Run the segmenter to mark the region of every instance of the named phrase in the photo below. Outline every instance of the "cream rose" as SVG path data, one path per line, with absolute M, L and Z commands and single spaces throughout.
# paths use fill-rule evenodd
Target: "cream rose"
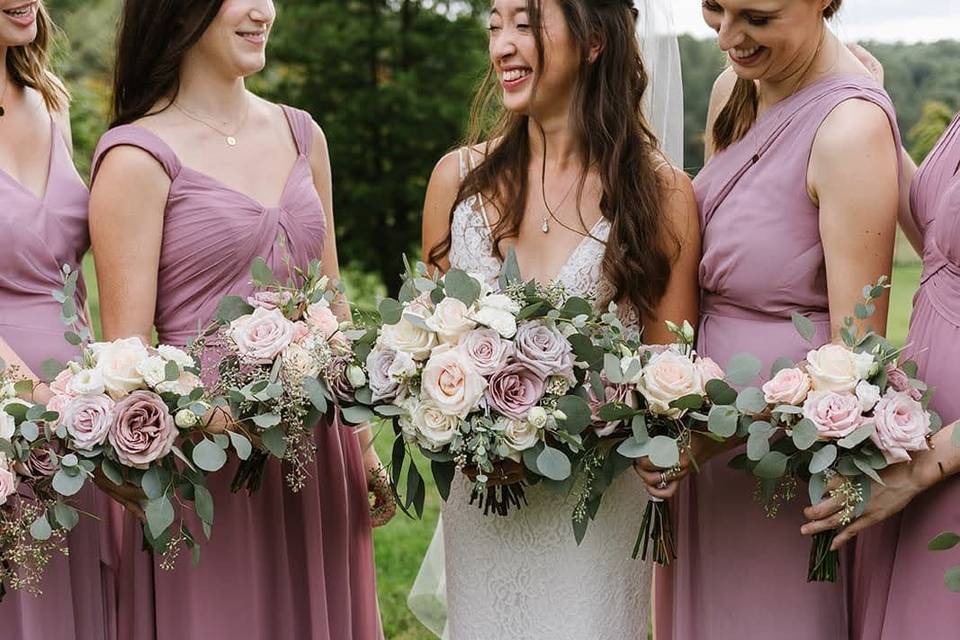
M 144 382 L 148 387 L 155 388 L 166 380 L 166 360 L 162 357 L 158 355 L 156 356 L 150 356 L 138 364 L 137 369 L 138 373 L 142 376 Z
M 855 390 L 856 395 L 860 401 L 862 410 L 865 412 L 871 411 L 880 399 L 881 395 L 881 391 L 879 387 L 871 384 L 865 380 L 861 380 L 858 384 Z
M 441 341 L 448 344 L 458 344 L 465 333 L 476 327 L 476 322 L 470 318 L 470 309 L 461 301 L 455 298 L 447 297 L 438 304 L 433 313 L 426 321 L 426 325 L 437 334 Z
M 508 457 L 513 460 L 519 462 L 523 451 L 533 448 L 538 443 L 540 430 L 528 420 L 506 420 L 504 425 L 503 432 L 504 443 L 509 450 Z
M 180 368 L 192 368 L 196 367 L 196 363 L 192 357 L 182 350 L 176 347 L 168 345 L 161 345 L 156 348 L 157 353 L 166 360 L 175 362 Z
M 285 379 L 292 381 L 295 384 L 300 384 L 304 378 L 310 378 L 318 376 L 320 372 L 320 367 L 317 361 L 309 350 L 299 344 L 294 343 L 288 346 L 284 351 L 281 357 L 281 372 Z
M 278 310 L 274 309 L 256 308 L 253 313 L 234 320 L 230 326 L 230 333 L 241 355 L 258 364 L 270 364 L 292 342 L 296 329 L 295 325 Z
M 802 370 L 798 368 L 786 368 L 780 370 L 772 379 L 763 384 L 762 389 L 766 402 L 777 405 L 783 404 L 800 406 L 806 398 L 811 388 L 811 381 L 809 376 Z
M 708 357 L 699 357 L 696 361 L 696 365 L 700 373 L 703 385 L 712 380 L 723 380 L 725 377 L 725 373 L 721 367 L 712 359 Z
M 382 347 L 409 353 L 413 359 L 420 361 L 426 360 L 437 343 L 436 334 L 429 330 L 416 325 L 409 321 L 406 317 L 402 317 L 397 324 L 383 326 L 379 340 Z
M 835 344 L 828 344 L 816 350 L 810 351 L 807 356 L 807 371 L 811 378 L 813 389 L 819 391 L 853 392 L 860 380 L 867 378 L 875 367 L 875 360 L 870 354 L 862 353 L 857 353 L 841 345 Z
M 124 396 L 144 386 L 144 380 L 137 367 L 149 357 L 147 349 L 138 338 L 132 337 L 95 345 L 96 367 L 101 374 L 106 392 L 116 399 Z
M 704 393 L 700 371 L 691 359 L 675 351 L 667 350 L 653 356 L 644 369 L 638 389 L 647 401 L 649 408 L 653 413 L 673 417 L 677 417 L 682 414 L 681 410 L 669 407 L 670 403 L 685 396 Z
M 435 403 L 436 407 L 446 414 L 464 418 L 477 407 L 487 386 L 487 382 L 476 370 L 467 355 L 456 349 L 447 347 L 436 349 L 424 368 L 422 376 L 422 388 L 424 393 Z
M 444 413 L 437 405 L 427 399 L 418 404 L 414 409 L 411 416 L 411 421 L 416 431 L 416 437 L 418 444 L 426 449 L 436 452 L 441 450 L 452 441 L 457 432 L 459 419 L 455 416 Z

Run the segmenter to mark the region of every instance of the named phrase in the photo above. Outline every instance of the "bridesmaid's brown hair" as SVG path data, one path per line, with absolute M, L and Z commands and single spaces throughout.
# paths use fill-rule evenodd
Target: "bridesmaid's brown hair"
M 720 151 L 734 144 L 744 137 L 756 121 L 759 102 L 759 98 L 755 82 L 738 78 L 730 97 L 725 106 L 716 119 L 713 129 L 713 140 L 716 151 Z M 824 11 L 824 18 L 829 19 L 835 15 L 841 7 L 843 0 L 833 0 Z
M 6 57 L 6 66 L 9 79 L 21 86 L 35 89 L 42 97 L 48 110 L 52 112 L 64 111 L 69 102 L 69 93 L 63 84 L 50 70 L 50 49 L 54 43 L 58 31 L 42 2 L 37 4 L 37 14 L 36 18 L 37 34 L 34 40 L 27 45 L 9 48 Z
M 190 48 L 197 43 L 219 12 L 224 0 L 125 0 L 119 25 L 114 81 L 112 127 L 130 123 L 150 113 L 154 106 L 163 99 L 175 96 L 179 88 L 179 75 L 183 57 Z
M 630 0 L 557 0 L 573 39 L 580 50 L 580 68 L 574 96 L 574 124 L 585 167 L 597 166 L 603 189 L 599 208 L 611 226 L 602 266 L 604 275 L 613 287 L 612 300 L 631 302 L 642 318 L 650 317 L 665 292 L 671 269 L 671 257 L 679 247 L 662 212 L 663 186 L 657 168 L 666 162 L 643 113 L 643 100 L 649 82 L 635 34 L 637 15 Z M 492 231 L 495 255 L 503 259 L 502 242 L 517 237 L 527 203 L 528 169 L 531 156 L 529 140 L 529 116 L 509 112 L 503 108 L 498 77 L 491 64 L 474 102 L 468 146 L 478 145 L 483 140 L 497 141 L 486 145 L 485 157 L 469 172 L 462 183 L 449 219 L 459 204 L 476 193 L 486 198 L 501 213 Z M 537 48 L 539 69 L 545 65 L 541 17 L 543 0 L 530 0 L 527 7 Z M 452 237 L 448 236 L 429 253 L 428 261 L 435 267 L 449 254 Z M 593 64 L 587 61 L 593 36 L 599 36 L 604 46 Z M 577 202 L 587 179 L 585 170 L 580 179 Z M 610 300 L 597 301 L 605 306 Z

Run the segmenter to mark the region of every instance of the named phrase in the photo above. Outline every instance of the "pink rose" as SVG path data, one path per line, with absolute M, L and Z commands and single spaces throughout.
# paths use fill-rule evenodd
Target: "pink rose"
M 800 405 L 805 399 L 811 388 L 811 379 L 804 371 L 798 368 L 787 368 L 779 370 L 776 375 L 762 386 L 763 391 L 766 402 L 777 405 L 781 404 Z
M 307 324 L 311 327 L 319 331 L 328 339 L 339 331 L 340 322 L 338 318 L 334 315 L 329 306 L 321 302 L 310 305 L 307 309 L 305 316 Z
M 486 393 L 487 400 L 491 408 L 514 420 L 525 420 L 530 409 L 540 401 L 544 393 L 544 380 L 534 371 L 524 364 L 515 363 L 493 374 L 490 378 Z
M 911 386 L 909 377 L 903 369 L 889 362 L 885 367 L 885 372 L 890 386 L 896 391 L 906 393 L 914 400 L 919 401 L 923 396 L 921 391 Z
M 98 396 L 80 396 L 71 401 L 62 415 L 61 421 L 72 438 L 74 446 L 80 450 L 90 450 L 104 442 L 109 432 L 113 419 L 113 412 L 115 404 L 110 398 L 104 395 Z
M 73 399 L 73 397 L 69 395 L 56 395 L 48 401 L 45 407 L 50 411 L 56 412 L 62 417 L 67 407 Z
M 573 383 L 574 378 L 573 369 L 574 359 L 571 346 L 565 337 L 554 327 L 540 321 L 530 321 L 522 324 L 518 329 L 514 339 L 516 350 L 515 358 L 526 365 L 544 379 L 554 375 L 562 376 Z
M 295 330 L 294 328 L 293 342 L 299 343 L 305 338 L 310 335 L 310 329 L 306 322 L 298 321 L 294 323 Z
M 162 399 L 153 392 L 143 391 L 136 391 L 117 402 L 114 408 L 114 417 L 108 437 L 110 443 L 114 448 L 120 462 L 127 466 L 142 469 L 148 469 L 151 463 L 167 455 L 172 448 L 177 433 L 174 420 Z
M 465 418 L 469 413 L 477 408 L 487 386 L 486 380 L 477 372 L 469 358 L 459 349 L 439 347 L 433 351 L 423 370 L 421 381 L 422 390 L 428 398 L 432 399 L 437 409 L 445 414 Z
M 803 406 L 803 416 L 814 423 L 821 437 L 829 439 L 839 439 L 847 436 L 863 424 L 861 401 L 856 395 L 847 392 L 815 391 L 809 394 Z
M 683 410 L 670 407 L 671 403 L 688 395 L 704 395 L 704 387 L 699 368 L 695 364 L 688 356 L 672 350 L 666 350 L 653 356 L 643 369 L 638 389 L 647 401 L 648 407 L 652 413 L 676 418 L 683 414 Z
M 49 384 L 50 390 L 56 395 L 65 395 L 70 396 L 75 394 L 70 392 L 69 386 L 74 374 L 69 368 L 65 368 Z
M 635 397 L 629 385 L 619 385 L 609 384 L 604 378 L 604 399 L 597 398 L 592 384 L 586 384 L 588 406 L 590 407 L 592 424 L 596 435 L 602 438 L 613 434 L 623 421 L 604 422 L 599 415 L 600 410 L 603 406 L 613 403 L 627 404 L 632 407 L 636 405 Z
M 476 369 L 481 375 L 488 376 L 493 374 L 504 367 L 507 361 L 514 353 L 513 343 L 503 339 L 496 330 L 487 328 L 474 330 L 463 336 L 460 347 L 472 361 Z
M 292 293 L 285 291 L 278 292 L 268 291 L 259 291 L 247 298 L 247 302 L 255 308 L 262 308 L 268 310 L 273 310 L 289 302 L 292 298 Z
M 269 364 L 292 342 L 296 329 L 294 323 L 284 317 L 280 311 L 258 308 L 251 314 L 234 320 L 230 326 L 230 333 L 241 355 L 258 364 Z
M 700 373 L 701 381 L 703 385 L 712 380 L 723 380 L 725 377 L 725 373 L 721 367 L 712 359 L 708 357 L 701 357 L 696 360 L 696 365 Z
M 908 462 L 911 458 L 909 452 L 929 449 L 926 436 L 930 429 L 930 416 L 917 401 L 904 392 L 889 390 L 877 403 L 874 409 L 875 430 L 871 438 L 876 445 L 883 453 L 888 463 Z
M 9 497 L 17 493 L 17 478 L 15 473 L 7 467 L 5 457 L 0 467 L 0 506 L 5 505 Z

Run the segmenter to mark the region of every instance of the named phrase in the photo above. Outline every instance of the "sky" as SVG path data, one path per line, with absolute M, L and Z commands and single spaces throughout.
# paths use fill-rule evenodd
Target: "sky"
M 842 38 L 852 40 L 878 40 L 887 42 L 902 41 L 906 42 L 933 41 L 943 39 L 960 39 L 960 0 L 845 0 L 842 11 L 832 22 Z M 708 38 L 714 34 L 703 23 L 700 0 L 664 0 L 673 6 L 674 16 L 678 31 Z

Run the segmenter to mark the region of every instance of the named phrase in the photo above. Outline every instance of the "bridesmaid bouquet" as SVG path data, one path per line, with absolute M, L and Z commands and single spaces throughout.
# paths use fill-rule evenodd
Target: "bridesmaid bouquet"
M 17 380 L 16 371 L 0 361 L 0 602 L 9 588 L 41 594 L 39 586 L 45 569 L 54 552 L 67 553 L 65 536 L 79 521 L 79 512 L 67 502 L 72 493 L 70 475 L 91 472 L 93 464 L 63 450 L 55 436 L 53 426 L 59 416 L 41 405 L 26 402 L 15 397 L 19 393 L 29 393 L 33 386 L 29 380 Z
M 457 269 L 431 276 L 425 264 L 407 265 L 399 300 L 384 299 L 379 307 L 382 324 L 366 362 L 374 412 L 392 421 L 396 435 L 390 469 L 395 490 L 400 485 L 406 461 L 406 499 L 398 498 L 401 508 L 423 514 L 424 482 L 412 454 L 416 450 L 428 459 L 442 499 L 447 500 L 456 470 L 464 470 L 473 480 L 471 503 L 478 502 L 483 511 L 503 515 L 525 503 L 523 484 L 542 482 L 561 486 L 572 480 L 572 460 L 579 451 L 591 418 L 584 384 L 587 369 L 601 366 L 603 354 L 593 348 L 590 332 L 597 319 L 589 300 L 567 296 L 560 286 L 545 287 L 521 281 L 514 255 L 507 257 L 498 292 L 490 289 L 480 278 Z
M 690 445 L 695 433 L 720 441 L 733 436 L 738 428 L 737 394 L 724 379 L 741 379 L 760 366 L 747 356 L 738 356 L 731 364 L 733 375 L 728 375 L 712 359 L 698 356 L 693 350 L 694 331 L 686 321 L 682 327 L 668 321 L 667 326 L 677 340 L 670 346 L 650 346 L 626 339 L 615 326 L 602 326 L 594 341 L 605 348 L 603 370 L 589 373 L 588 398 L 596 437 L 586 444 L 582 463 L 585 480 L 573 518 L 574 529 L 578 542 L 584 537 L 588 525 L 598 512 L 603 493 L 617 476 L 637 459 L 647 457 L 657 466 L 665 469 L 663 479 L 668 480 L 683 451 L 690 454 Z M 677 557 L 668 502 L 652 498 L 647 503 L 633 555 L 645 560 L 649 551 L 657 564 L 665 565 Z
M 295 492 L 303 488 L 308 476 L 308 465 L 315 455 L 314 426 L 336 405 L 347 422 L 362 423 L 374 415 L 362 402 L 370 398 L 366 377 L 356 351 L 373 340 L 374 334 L 354 331 L 339 322 L 330 306 L 342 291 L 331 287 L 328 278 L 320 274 L 320 261 L 312 261 L 306 271 L 294 267 L 290 283 L 280 285 L 262 258 L 255 259 L 251 271 L 257 291 L 246 299 L 231 295 L 221 300 L 214 324 L 192 346 L 198 357 L 208 345 L 219 351 L 219 378 L 212 392 L 230 406 L 233 417 L 246 427 L 249 439 L 238 432 L 229 432 L 241 461 L 232 484 L 233 491 L 245 489 L 252 493 L 260 487 L 265 464 L 271 455 L 290 464 L 287 485 Z M 250 439 L 259 443 L 255 451 L 250 445 Z
M 877 472 L 892 464 L 910 462 L 912 452 L 928 449 L 927 438 L 940 428 L 940 418 L 927 408 L 932 394 L 916 376 L 916 366 L 913 362 L 896 363 L 901 352 L 872 331 L 861 334 L 854 329 L 854 317 L 847 317 L 841 332 L 843 344 L 829 344 L 809 352 L 804 363 L 795 364 L 784 358 L 773 365 L 772 378 L 759 389 L 747 389 L 740 394 L 751 397 L 744 415 L 750 420 L 746 453 L 731 461 L 731 466 L 749 470 L 757 477 L 771 516 L 777 513 L 780 500 L 793 498 L 798 478 L 808 482 L 810 502 L 817 503 L 827 494 L 843 502 L 842 525 L 848 524 L 861 514 L 870 494 L 870 481 L 884 484 Z M 807 580 L 835 582 L 837 574 L 838 553 L 830 550 L 835 531 L 814 535 Z M 887 285 L 885 279 L 864 288 L 864 302 L 856 306 L 855 317 L 864 321 L 875 313 L 874 301 L 882 296 Z M 813 336 L 813 325 L 799 314 L 793 318 L 797 329 L 809 341 Z

